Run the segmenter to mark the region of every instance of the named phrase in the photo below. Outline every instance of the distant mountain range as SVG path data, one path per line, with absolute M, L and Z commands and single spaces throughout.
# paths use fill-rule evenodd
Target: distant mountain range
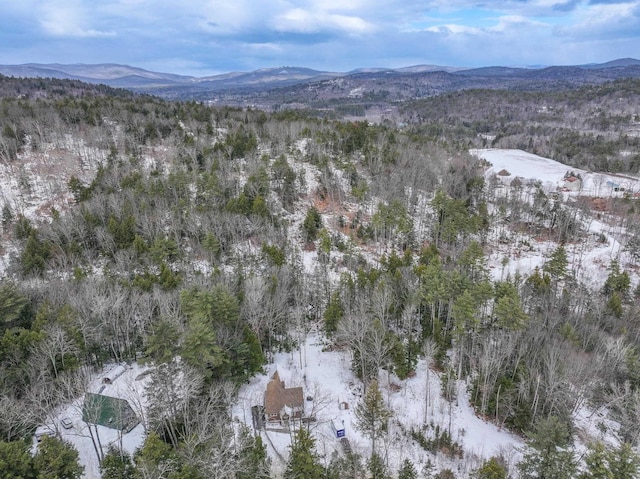
M 624 58 L 600 64 L 530 68 L 496 66 L 477 68 L 461 68 L 433 65 L 418 65 L 395 69 L 381 68 L 363 68 L 347 72 L 329 72 L 297 67 L 266 68 L 248 72 L 233 72 L 212 76 L 200 77 L 154 72 L 126 65 L 110 64 L 44 64 L 0 65 L 0 74 L 16 77 L 46 77 L 78 80 L 90 83 L 96 83 L 159 95 L 167 98 L 227 101 L 233 99 L 249 102 L 274 103 L 274 96 L 289 102 L 299 101 L 304 103 L 335 98 L 376 98 L 392 101 L 423 97 L 445 92 L 471 88 L 499 88 L 525 90 L 554 89 L 607 81 L 627 77 L 640 78 L 640 59 Z
M 0 65 L 0 74 L 16 77 L 35 77 L 79 80 L 90 83 L 100 83 L 118 87 L 133 87 L 184 83 L 192 81 L 193 77 L 165 73 L 153 72 L 138 68 L 125 65 L 111 64 L 40 64 L 30 63 L 18 65 Z
M 153 88 L 182 85 L 191 86 L 198 83 L 215 88 L 225 89 L 257 85 L 262 86 L 279 86 L 303 82 L 314 81 L 362 73 L 379 73 L 388 72 L 411 73 L 439 71 L 451 72 L 465 70 L 461 68 L 433 65 L 419 65 L 395 69 L 383 68 L 364 68 L 346 72 L 330 72 L 298 67 L 287 67 L 265 68 L 247 72 L 232 72 L 216 75 L 200 77 L 154 72 L 131 66 L 115 64 L 42 64 L 30 63 L 18 65 L 0 65 L 0 74 L 16 77 L 35 77 L 79 80 L 90 83 L 100 83 L 115 87 L 130 88 Z

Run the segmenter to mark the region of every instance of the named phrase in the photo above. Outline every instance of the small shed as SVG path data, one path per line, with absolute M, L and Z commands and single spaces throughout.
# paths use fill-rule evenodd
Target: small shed
M 338 439 L 346 437 L 345 436 L 345 430 L 344 421 L 342 420 L 335 419 L 333 420 L 332 421 L 332 426 Z
M 122 365 L 118 365 L 113 368 L 107 373 L 105 375 L 101 381 L 105 384 L 111 384 L 119 377 L 126 372 L 126 367 Z

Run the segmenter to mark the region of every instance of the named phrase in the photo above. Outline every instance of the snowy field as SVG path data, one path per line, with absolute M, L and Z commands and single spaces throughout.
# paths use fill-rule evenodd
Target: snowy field
M 520 150 L 512 149 L 471 149 L 470 153 L 489 162 L 491 165 L 484 175 L 488 178 L 505 169 L 511 174 L 504 180 L 508 182 L 518 176 L 526 180 L 540 180 L 544 190 L 548 192 L 557 190 L 563 186 L 563 179 L 568 172 L 581 175 L 584 180 L 580 194 L 594 196 L 601 196 L 622 195 L 622 191 L 614 191 L 609 183 L 613 183 L 627 192 L 634 193 L 640 191 L 640 182 L 638 178 L 627 175 L 617 175 L 602 173 L 595 173 L 572 167 L 551 159 L 543 157 Z
M 426 363 L 421 360 L 417 365 L 415 377 L 403 381 L 382 371 L 380 378 L 380 387 L 388 407 L 393 413 L 388 434 L 377 443 L 378 454 L 385 458 L 394 476 L 404 458 L 409 458 L 420 472 L 428 459 L 436 465 L 436 469 L 449 468 L 456 471 L 457 477 L 464 478 L 485 459 L 495 454 L 502 454 L 514 462 L 519 456 L 517 449 L 523 446 L 522 439 L 479 418 L 470 405 L 464 382 L 457 382 L 457 399 L 450 404 L 442 398 L 440 377 L 433 371 L 427 372 Z M 362 384 L 352 373 L 349 353 L 345 351 L 323 351 L 326 346 L 319 335 L 310 334 L 299 350 L 275 355 L 273 362 L 265 367 L 267 374 L 258 375 L 240 390 L 238 400 L 233 409 L 234 418 L 252 427 L 251 406 L 262 405 L 267 383 L 276 370 L 287 388 L 303 386 L 305 400 L 305 414 L 314 416 L 317 420 L 309 425 L 316 439 L 316 449 L 324 463 L 328 464 L 334 451 L 343 453 L 331 423 L 344 424 L 346 436 L 354 452 L 360 453 L 366 461 L 371 452 L 370 439 L 356 427 L 355 411 L 363 393 Z M 452 460 L 442 453 L 434 455 L 422 449 L 410 436 L 411 427 L 419 429 L 428 424 L 425 436 L 432 437 L 434 426 L 450 431 L 453 439 L 463 446 L 465 452 L 463 460 Z M 274 472 L 278 475 L 283 471 L 288 454 L 291 437 L 289 432 L 269 428 L 260 432 L 273 463 Z M 349 409 L 341 409 L 340 403 L 346 403 Z
M 567 172 L 579 173 L 584 179 L 582 189 L 578 192 L 562 192 L 565 199 L 578 195 L 611 197 L 640 191 L 640 179 L 628 176 L 593 173 L 571 167 L 562 163 L 519 150 L 503 149 L 470 150 L 472 154 L 488 161 L 491 165 L 484 176 L 488 179 L 502 170 L 507 170 L 511 176 L 501 177 L 506 184 L 517 177 L 527 180 L 539 180 L 544 190 L 548 192 L 560 190 L 563 186 L 563 180 Z M 570 241 L 565 245 L 570 268 L 577 280 L 595 289 L 601 288 L 608 275 L 607 267 L 615 258 L 630 273 L 633 288 L 639 280 L 635 264 L 624 250 L 621 240 L 625 233 L 623 229 L 611 226 L 604 221 L 588 217 L 583 225 L 588 237 Z M 496 238 L 492 239 L 493 250 L 488 258 L 493 280 L 503 280 L 509 275 L 513 278 L 516 274 L 529 275 L 537 267 L 541 267 L 558 244 L 554 242 L 537 240 L 527 235 L 510 232 L 510 241 L 501 244 Z M 610 183 L 614 183 L 626 191 L 614 191 Z
M 116 430 L 102 426 L 97 426 L 97 435 L 93 431 L 93 436 L 99 439 L 103 451 L 106 452 L 110 444 L 121 445 L 126 452 L 133 453 L 143 442 L 146 434 L 144 424 L 144 411 L 146 405 L 144 391 L 148 376 L 144 374 L 149 370 L 135 363 L 124 367 L 117 365 L 111 365 L 93 379 L 88 388 L 88 392 L 97 393 L 108 396 L 127 400 L 132 409 L 142 422 L 125 435 Z M 87 425 L 82 418 L 83 395 L 69 405 L 60 409 L 47 424 L 39 427 L 36 431 L 36 436 L 40 434 L 56 435 L 69 442 L 78 450 L 80 463 L 84 468 L 84 479 L 100 479 L 99 464 L 96 449 Z M 113 374 L 116 367 L 119 374 L 112 384 L 104 384 L 103 379 Z M 63 419 L 71 420 L 71 428 L 66 428 L 62 426 Z M 36 443 L 34 438 L 34 448 Z

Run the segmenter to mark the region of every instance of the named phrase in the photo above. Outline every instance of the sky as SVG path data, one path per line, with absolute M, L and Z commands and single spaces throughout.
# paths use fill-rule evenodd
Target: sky
M 467 0 L 0 0 L 0 64 L 47 63 L 119 63 L 164 72 L 201 76 L 279 66 L 298 66 L 327 71 L 347 71 L 364 67 L 398 67 L 425 64 L 471 67 L 498 65 L 508 66 L 561 65 L 599 63 L 623 57 L 640 57 L 640 0 L 506 0 L 479 2 Z

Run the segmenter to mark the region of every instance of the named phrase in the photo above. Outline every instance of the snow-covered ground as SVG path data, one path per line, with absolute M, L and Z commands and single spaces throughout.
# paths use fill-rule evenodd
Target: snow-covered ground
M 395 473 L 404 459 L 409 458 L 420 471 L 429 459 L 438 469 L 449 468 L 456 471 L 458 477 L 463 478 L 484 459 L 499 453 L 514 460 L 519 456 L 517 449 L 524 445 L 522 439 L 479 418 L 469 404 L 468 395 L 462 380 L 457 383 L 457 399 L 450 404 L 441 396 L 442 386 L 440 376 L 431 369 L 428 374 L 426 364 L 422 359 L 417 365 L 415 377 L 402 381 L 383 371 L 380 376 L 380 386 L 388 407 L 393 413 L 388 434 L 377 443 L 378 453 L 385 458 L 391 471 Z M 258 375 L 240 390 L 238 400 L 233 409 L 234 417 L 252 427 L 251 406 L 263 405 L 264 391 L 272 375 L 277 371 L 287 388 L 303 386 L 305 401 L 305 413 L 316 418 L 309 426 L 316 439 L 316 450 L 327 465 L 334 451 L 342 451 L 332 425 L 334 421 L 344 425 L 346 436 L 353 450 L 367 459 L 371 452 L 371 441 L 356 425 L 355 412 L 363 393 L 362 382 L 351 373 L 351 361 L 348 351 L 330 351 L 320 335 L 310 334 L 300 348 L 290 353 L 278 353 L 266 368 L 267 374 Z M 422 449 L 410 436 L 411 428 L 420 429 L 427 426 L 425 436 L 432 437 L 434 427 L 451 431 L 452 438 L 464 447 L 464 460 L 452 460 L 442 453 L 434 455 Z M 260 433 L 268 449 L 276 475 L 282 472 L 288 455 L 291 436 L 289 432 L 268 429 Z M 340 403 L 348 403 L 348 409 L 341 409 Z
M 143 443 L 145 435 L 144 414 L 146 403 L 144 391 L 147 380 L 147 368 L 135 363 L 124 367 L 122 373 L 110 384 L 105 384 L 102 379 L 106 377 L 117 367 L 119 372 L 120 365 L 110 365 L 100 374 L 95 376 L 89 384 L 88 392 L 97 393 L 108 396 L 127 400 L 133 410 L 141 421 L 136 427 L 126 434 L 122 434 L 117 430 L 97 425 L 97 437 L 94 429 L 93 436 L 99 438 L 102 449 L 105 453 L 110 444 L 121 445 L 125 451 L 132 453 Z M 80 462 L 84 469 L 84 479 L 100 479 L 99 464 L 96 448 L 87 424 L 82 420 L 83 395 L 67 406 L 58 410 L 48 423 L 39 427 L 36 431 L 36 435 L 42 434 L 55 435 L 69 442 L 78 450 Z M 62 427 L 62 419 L 69 419 L 72 424 L 71 428 Z M 37 443 L 34 437 L 34 448 Z
M 582 190 L 575 192 L 563 192 L 564 200 L 576 195 L 597 196 L 621 196 L 625 193 L 633 193 L 640 190 L 640 179 L 634 177 L 590 172 L 574 168 L 559 162 L 520 150 L 504 149 L 471 150 L 472 154 L 488 161 L 491 165 L 484 175 L 488 179 L 502 170 L 507 170 L 510 174 L 505 181 L 508 182 L 517 177 L 527 180 L 539 180 L 544 190 L 548 192 L 557 191 L 564 186 L 564 178 L 567 172 L 571 172 L 582 175 L 583 181 Z M 628 253 L 625 252 L 621 239 L 625 233 L 623 229 L 611 226 L 603 220 L 585 216 L 583 226 L 588 235 L 565 244 L 570 268 L 573 272 L 577 280 L 594 289 L 600 289 L 608 276 L 607 268 L 614 259 L 618 260 L 622 268 L 629 271 L 633 286 L 638 283 L 639 279 Z M 488 260 L 493 280 L 504 280 L 509 274 L 512 278 L 517 274 L 528 275 L 537 267 L 541 267 L 558 244 L 552 241 L 541 241 L 523 233 L 509 231 L 509 241 L 498 242 L 494 237 L 490 242 L 493 246 Z M 614 191 L 610 183 L 618 185 L 626 191 Z
M 507 181 L 519 177 L 525 179 L 538 180 L 542 182 L 542 186 L 545 191 L 554 191 L 562 187 L 565 175 L 569 172 L 580 174 L 583 180 L 582 187 L 578 194 L 593 196 L 621 196 L 623 191 L 614 191 L 611 184 L 615 185 L 627 192 L 634 193 L 640 191 L 640 179 L 627 175 L 617 175 L 602 173 L 595 173 L 569 166 L 557 161 L 520 150 L 514 149 L 471 149 L 470 153 L 489 162 L 491 165 L 484 175 L 490 177 L 505 169 L 509 174 Z
M 598 224 L 594 224 L 589 231 L 590 235 L 582 241 L 564 244 L 567 253 L 568 267 L 578 281 L 595 290 L 601 289 L 609 274 L 608 268 L 612 260 L 623 258 L 621 266 L 624 270 L 628 254 L 621 254 L 621 245 L 614 237 L 604 233 L 607 242 L 598 242 L 596 238 L 600 231 L 607 231 L 605 227 L 598 231 Z M 508 277 L 513 278 L 518 274 L 522 276 L 529 276 L 536 267 L 541 268 L 558 245 L 552 241 L 536 241 L 530 238 L 524 243 L 515 242 L 511 244 L 496 245 L 488 258 L 488 264 L 493 281 L 503 281 Z M 634 285 L 638 279 L 635 271 L 629 269 L 630 277 Z
M 16 161 L 0 161 L 0 207 L 8 205 L 14 215 L 21 214 L 30 219 L 49 221 L 52 206 L 61 211 L 66 210 L 74 201 L 68 186 L 69 179 L 74 175 L 86 184 L 93 179 L 98 164 L 106 159 L 106 152 L 87 146 L 82 140 L 67 136 L 56 143 L 41 145 L 40 150 L 34 151 L 29 144 L 19 153 Z
M 479 418 L 470 405 L 465 383 L 457 382 L 457 397 L 451 404 L 442 398 L 442 379 L 420 359 L 414 377 L 403 381 L 382 371 L 380 383 L 386 403 L 393 414 L 388 433 L 378 444 L 378 451 L 387 462 L 392 473 L 396 472 L 403 459 L 409 458 L 420 471 L 429 459 L 437 469 L 452 468 L 458 477 L 464 478 L 487 457 L 500 454 L 516 463 L 523 439 Z M 363 394 L 363 384 L 351 373 L 351 360 L 348 351 L 324 351 L 327 345 L 319 334 L 311 334 L 303 342 L 299 350 L 275 355 L 272 363 L 265 367 L 267 374 L 258 375 L 240 390 L 232 415 L 252 428 L 251 406 L 262 405 L 266 385 L 276 369 L 287 387 L 303 386 L 307 414 L 317 419 L 309 424 L 317 441 L 317 451 L 327 464 L 333 452 L 342 452 L 332 424 L 343 424 L 351 447 L 366 459 L 371 452 L 370 439 L 357 428 L 354 412 Z M 510 176 L 541 181 L 546 191 L 554 191 L 561 187 L 566 173 L 572 171 L 584 179 L 581 194 L 612 196 L 619 195 L 606 182 L 614 182 L 629 192 L 640 191 L 640 182 L 635 178 L 587 172 L 519 150 L 491 150 L 472 150 L 472 153 L 492 163 L 486 174 L 489 178 L 503 169 L 509 170 Z M 610 261 L 621 256 L 620 231 L 613 231 L 604 221 L 592 220 L 586 226 L 590 238 L 566 244 L 570 265 L 579 280 L 597 288 L 605 281 Z M 492 238 L 493 250 L 488 260 L 493 279 L 498 280 L 517 273 L 526 275 L 544 263 L 557 244 L 551 241 L 536 241 L 519 232 L 516 241 L 500 244 Z M 70 441 L 78 449 L 87 479 L 99 478 L 98 460 L 87 426 L 82 420 L 83 397 L 57 413 L 47 425 L 40 428 Z M 1 200 L 30 216 L 44 210 L 38 202 L 47 197 L 58 195 L 65 201 L 71 201 L 64 179 L 47 188 L 33 171 L 26 172 L 31 179 L 32 196 L 24 196 L 26 186 L 18 184 L 16 172 L 10 170 L 10 165 L 0 165 Z M 88 391 L 128 400 L 136 413 L 144 417 L 145 369 L 133 364 L 110 385 L 101 382 L 106 371 L 91 382 Z M 434 455 L 422 449 L 410 436 L 410 430 L 424 428 L 426 437 L 433 437 L 433 429 L 448 430 L 465 451 L 463 460 L 451 459 L 442 453 Z M 291 438 L 290 433 L 271 430 L 260 432 L 271 456 L 276 474 L 284 469 Z M 98 426 L 98 432 L 104 450 L 109 444 L 121 441 L 125 450 L 132 452 L 144 442 L 144 420 L 128 434 L 121 435 L 115 430 Z M 308 194 L 307 207 L 314 203 L 312 193 L 319 187 L 317 169 L 307 163 L 294 163 L 298 176 L 304 179 Z M 576 422 L 591 435 L 599 434 L 598 424 L 604 421 L 601 414 L 583 408 L 576 412 Z M 317 252 L 299 249 L 299 259 L 304 272 L 310 275 L 321 270 Z M 301 226 L 305 212 L 300 210 L 290 216 L 290 231 L 293 245 L 301 244 Z M 339 280 L 339 252 L 332 250 L 328 274 L 331 281 Z M 325 226 L 330 227 L 335 211 L 322 211 Z M 74 426 L 70 429 L 62 428 L 61 420 L 68 417 Z M 364 250 L 359 253 L 373 264 L 376 257 Z M 207 263 L 199 262 L 196 268 L 207 275 Z M 248 253 L 257 254 L 256 246 L 247 242 Z M 69 158 L 69 174 L 75 171 L 74 158 Z M 306 142 L 297 145 L 303 155 L 307 149 Z M 0 275 L 6 258 L 0 258 Z M 340 408 L 345 402 L 349 409 Z

